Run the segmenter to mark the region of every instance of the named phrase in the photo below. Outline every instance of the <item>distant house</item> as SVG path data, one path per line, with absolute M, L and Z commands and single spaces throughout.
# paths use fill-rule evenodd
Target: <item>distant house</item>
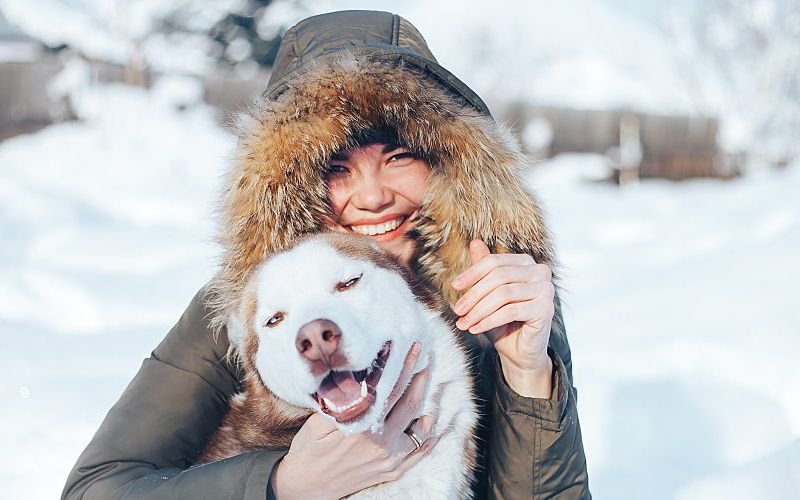
M 44 45 L 39 41 L 22 32 L 19 28 L 9 23 L 0 11 L 0 90 L 0 140 L 18 134 L 38 130 L 51 122 L 49 103 L 46 97 L 46 83 L 58 70 L 58 65 L 54 63 L 48 64 L 42 62 L 46 54 Z
M 528 152 L 540 157 L 548 157 L 567 152 L 588 152 L 606 155 L 615 180 L 623 182 L 635 178 L 664 178 L 678 180 L 696 177 L 728 178 L 738 174 L 737 168 L 720 153 L 717 140 L 719 124 L 717 118 L 706 116 L 663 116 L 627 110 L 582 110 L 514 103 L 498 108 L 499 115 L 523 129 L 523 144 L 526 144 L 524 131 L 527 124 L 535 123 L 538 130 L 545 124 L 550 128 L 548 135 L 534 133 L 534 137 L 549 136 L 549 144 L 544 145 L 538 140 L 532 147 L 528 145 Z

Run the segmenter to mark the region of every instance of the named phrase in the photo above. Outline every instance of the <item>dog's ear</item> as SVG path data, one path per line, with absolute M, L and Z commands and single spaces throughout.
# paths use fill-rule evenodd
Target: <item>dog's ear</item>
M 243 342 L 247 332 L 246 325 L 246 318 L 244 308 L 238 307 L 230 315 L 229 313 L 226 323 L 227 333 L 231 344 L 234 345 L 238 352 L 243 352 Z

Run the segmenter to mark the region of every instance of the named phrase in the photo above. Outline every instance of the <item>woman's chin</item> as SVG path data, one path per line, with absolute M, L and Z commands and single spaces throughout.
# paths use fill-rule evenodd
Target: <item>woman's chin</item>
M 394 240 L 387 242 L 378 242 L 379 245 L 388 253 L 396 257 L 405 264 L 408 265 L 414 252 L 414 241 L 407 238 L 404 238 L 400 240 Z

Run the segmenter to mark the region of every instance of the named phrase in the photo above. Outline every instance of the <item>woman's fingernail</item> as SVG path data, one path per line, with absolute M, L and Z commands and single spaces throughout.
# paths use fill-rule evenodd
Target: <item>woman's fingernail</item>
M 426 450 L 425 451 L 426 454 L 430 452 L 439 440 L 439 437 L 432 437 L 427 440 L 426 444 L 428 445 Z
M 453 287 L 458 288 L 463 285 L 464 279 L 460 277 L 454 279 L 451 284 Z
M 415 341 L 412 345 L 411 350 L 412 354 L 416 355 L 420 353 L 421 349 L 421 345 L 420 342 Z

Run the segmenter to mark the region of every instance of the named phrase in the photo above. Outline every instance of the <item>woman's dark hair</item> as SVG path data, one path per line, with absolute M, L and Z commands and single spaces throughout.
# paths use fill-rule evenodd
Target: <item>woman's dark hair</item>
M 396 129 L 392 127 L 378 125 L 355 133 L 351 141 L 350 147 L 352 148 L 365 146 L 371 144 L 379 143 L 386 144 L 396 144 L 405 146 L 399 139 Z
M 410 147 L 400 140 L 396 129 L 387 125 L 376 125 L 366 129 L 355 132 L 344 149 L 349 149 L 367 146 L 373 144 L 385 144 L 408 148 L 415 157 L 426 160 L 429 164 L 433 164 L 433 159 Z M 332 154 L 330 160 L 335 160 L 344 159 L 341 150 Z

